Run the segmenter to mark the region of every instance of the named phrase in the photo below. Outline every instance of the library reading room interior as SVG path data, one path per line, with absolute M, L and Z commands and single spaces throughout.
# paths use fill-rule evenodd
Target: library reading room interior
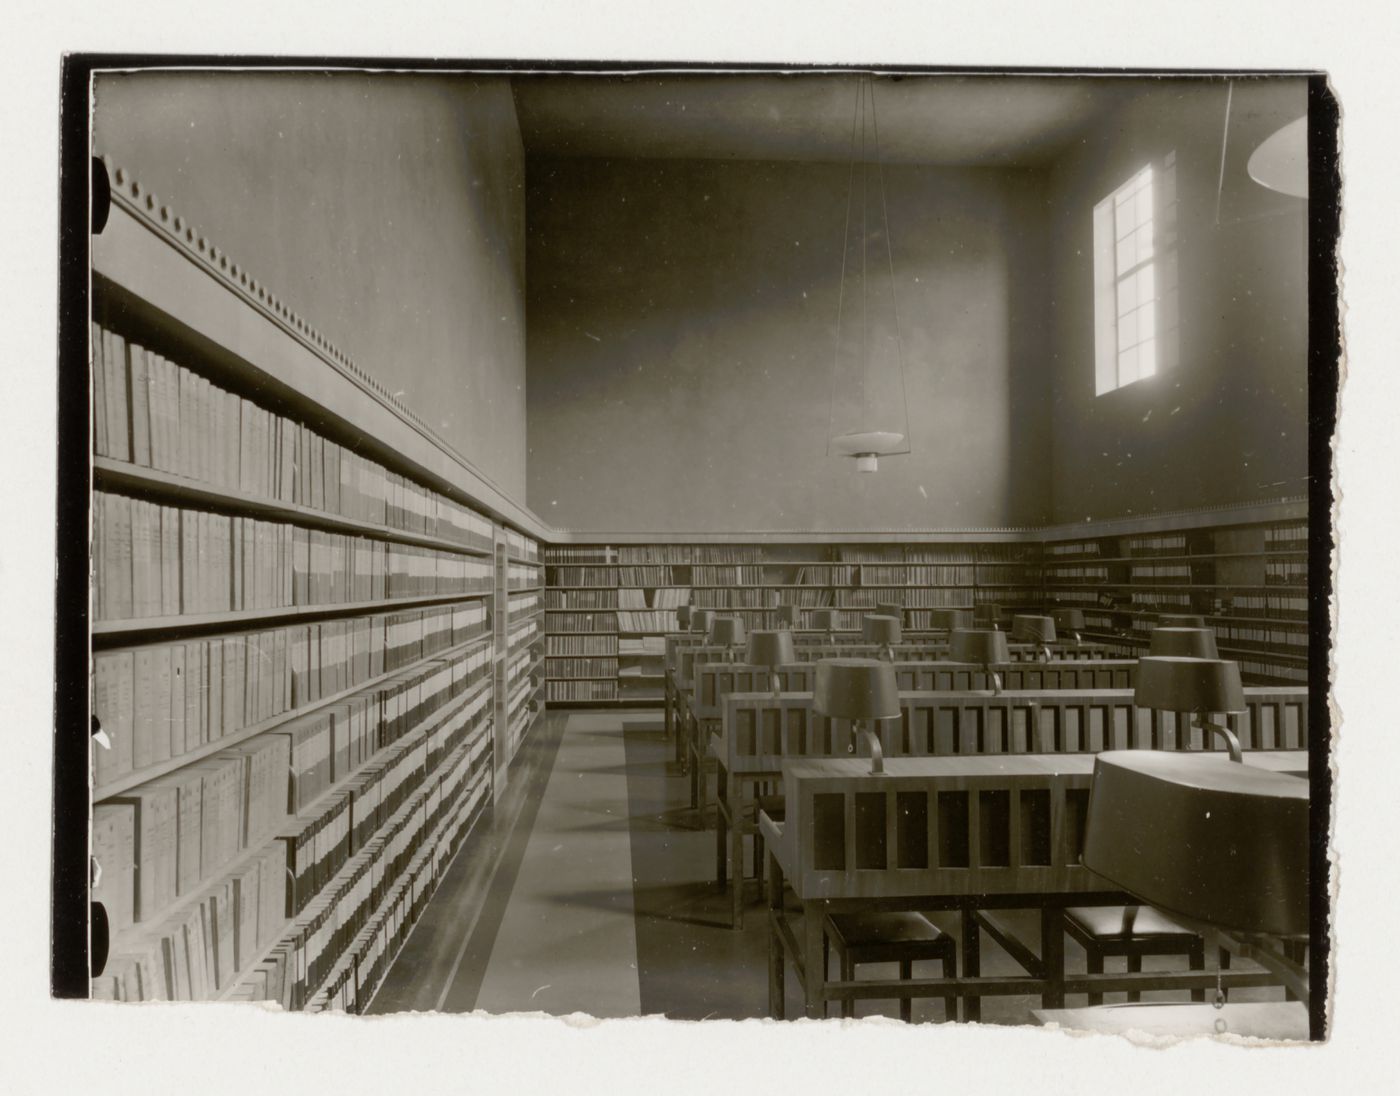
M 831 1017 L 1319 1038 L 1327 879 L 1315 839 L 1328 736 L 1325 602 L 1310 451 L 1310 161 L 1321 89 L 1310 76 L 1144 78 L 877 72 L 395 73 L 140 68 L 93 78 L 89 347 L 91 405 L 91 915 L 87 994 L 106 1001 L 275 1001 L 287 1010 L 513 1012 L 710 1019 Z

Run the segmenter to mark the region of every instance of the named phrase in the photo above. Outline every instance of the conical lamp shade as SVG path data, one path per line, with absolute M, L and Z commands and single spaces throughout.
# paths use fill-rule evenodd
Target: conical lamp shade
M 746 661 L 752 665 L 774 667 L 791 664 L 797 661 L 794 639 L 790 631 L 782 630 L 755 630 L 749 634 Z
M 691 611 L 690 626 L 691 631 L 707 634 L 714 614 L 708 610 L 696 609 Z
M 1081 863 L 1113 885 L 1164 912 L 1231 931 L 1280 936 L 1302 936 L 1309 928 L 1309 807 L 1307 782 L 1297 777 L 1240 764 L 1216 755 L 1147 750 L 1101 752 L 1096 759 Z
M 951 660 L 985 665 L 1007 663 L 1010 659 L 1006 633 L 989 629 L 955 629 L 950 636 L 950 656 Z
M 814 629 L 828 631 L 835 630 L 837 623 L 837 614 L 835 610 L 829 609 L 817 609 L 811 613 L 811 624 Z
M 1137 670 L 1134 701 L 1137 707 L 1179 712 L 1208 713 L 1236 712 L 1246 710 L 1238 663 L 1216 659 L 1152 656 L 1139 659 Z
M 1057 640 L 1055 623 L 1051 617 L 1040 615 L 1017 614 L 1013 617 L 1012 638 L 1034 643 L 1049 643 Z
M 1151 632 L 1149 655 L 1154 656 L 1172 656 L 1209 659 L 1219 659 L 1214 631 L 1204 628 L 1158 627 Z
M 972 613 L 964 609 L 933 609 L 931 613 L 931 625 L 933 629 L 951 630 L 961 628 L 971 628 L 973 623 Z
M 853 719 L 890 719 L 900 716 L 900 705 L 893 664 L 871 659 L 855 659 L 835 658 L 816 663 L 813 706 L 818 713 L 832 718 Z
M 745 631 L 743 621 L 735 617 L 717 617 L 710 622 L 707 640 L 710 645 L 723 646 L 737 646 L 745 643 Z
M 901 641 L 902 634 L 901 623 L 896 617 L 870 614 L 863 617 L 862 632 L 864 642 L 877 645 L 896 644 Z
M 1085 623 L 1083 611 L 1079 609 L 1055 609 L 1051 615 L 1057 627 L 1068 632 L 1082 632 L 1085 628 Z
M 691 610 L 689 606 L 679 606 L 676 611 L 678 625 L 681 630 L 687 630 L 690 624 Z

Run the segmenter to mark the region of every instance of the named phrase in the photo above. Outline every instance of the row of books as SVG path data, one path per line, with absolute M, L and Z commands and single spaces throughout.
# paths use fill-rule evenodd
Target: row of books
M 492 545 L 492 525 L 487 518 L 323 437 L 307 427 L 211 384 L 208 380 L 150 350 L 94 324 L 93 329 L 93 435 L 95 455 L 181 476 L 214 487 L 484 549 Z
M 540 562 L 538 541 L 512 528 L 506 527 L 504 533 L 508 552 L 511 556 L 531 562 L 536 564 Z
M 617 590 L 617 606 L 622 609 L 674 609 L 688 604 L 692 601 L 690 588 L 665 587 L 652 589 L 624 588 Z
M 550 633 L 601 632 L 617 632 L 616 614 L 612 612 L 556 612 L 552 611 L 545 614 L 545 630 Z
M 545 568 L 547 585 L 551 587 L 616 587 L 618 583 L 618 567 L 584 566 L 550 566 Z
M 512 623 L 507 638 L 507 651 L 512 654 L 523 648 L 527 648 L 544 634 L 536 620 L 530 619 L 522 623 Z
M 591 655 L 614 656 L 619 653 L 619 641 L 617 636 L 597 635 L 549 635 L 547 649 L 547 655 Z M 624 646 L 630 641 L 623 640 Z
M 902 564 L 898 565 L 866 565 L 861 568 L 861 581 L 863 585 L 925 585 L 929 586 L 970 585 L 974 580 L 974 568 L 969 566 L 951 565 L 920 565 Z
M 1308 530 L 1305 522 L 1296 522 L 1285 525 L 1266 527 L 1264 532 L 1265 546 L 1267 551 L 1305 551 L 1308 547 Z
M 617 549 L 618 562 L 625 564 L 671 563 L 705 563 L 724 564 L 761 562 L 763 549 L 757 545 L 665 545 L 659 546 L 645 545 L 641 546 L 622 546 Z
M 545 594 L 545 605 L 547 609 L 568 609 L 583 610 L 616 609 L 618 605 L 618 591 L 614 589 L 576 590 L 546 589 Z
M 376 908 L 364 917 L 365 924 L 351 936 L 345 926 L 340 933 L 350 939 L 337 961 L 329 964 L 324 949 L 309 962 L 311 940 L 301 931 L 287 941 L 288 965 L 295 970 L 299 958 L 307 974 L 287 989 L 287 1008 L 302 1006 L 307 1012 L 334 1011 L 361 1013 L 367 1009 L 393 957 L 422 912 L 459 846 L 486 812 L 489 784 L 482 774 L 472 771 L 454 801 L 446 787 L 435 797 L 427 792 L 422 812 L 414 812 L 394 838 L 410 852 L 393 885 L 382 887 L 383 896 Z M 240 985 L 230 997 L 235 1000 L 257 1000 L 263 988 L 256 979 L 246 987 Z M 318 986 L 310 972 L 330 967 Z M 397 849 L 383 856 L 402 860 Z
M 617 630 L 635 633 L 641 632 L 654 634 L 663 634 L 676 630 L 676 612 L 671 609 L 652 609 L 645 612 L 617 612 Z
M 1056 559 L 1071 559 L 1100 556 L 1104 554 L 1098 541 L 1078 541 L 1068 543 L 1046 544 L 1043 549 L 1046 557 Z
M 1299 629 L 1262 627 L 1236 624 L 1219 623 L 1214 626 L 1218 640 L 1222 643 L 1259 649 L 1273 647 L 1280 647 L 1297 654 L 1305 654 L 1310 638 L 1308 631 Z
M 828 586 L 843 586 L 855 584 L 857 577 L 857 568 L 850 566 L 810 565 L 799 568 L 795 577 L 795 583 L 799 585 Z
M 1246 683 L 1257 680 L 1272 681 L 1281 681 L 1289 683 L 1307 684 L 1309 680 L 1308 666 L 1240 657 L 1236 660 L 1240 667 L 1240 671 Z
M 542 602 L 539 592 L 534 591 L 523 593 L 514 593 L 509 596 L 508 607 L 508 612 L 511 619 L 534 614 L 540 609 Z
M 672 568 L 668 566 L 643 566 L 630 565 L 617 567 L 618 585 L 625 587 L 640 587 L 644 588 L 673 585 L 676 580 Z
M 1133 564 L 1130 569 L 1130 577 L 1133 582 L 1148 582 L 1160 584 L 1192 584 L 1192 567 L 1187 564 L 1165 564 L 1153 565 Z
M 1136 536 L 1128 538 L 1124 541 L 1125 554 L 1129 556 L 1163 556 L 1187 554 L 1187 538 L 1185 533 L 1173 533 L 1147 536 Z
M 1047 582 L 1059 584 L 1086 584 L 1090 583 L 1103 584 L 1109 581 L 1109 569 L 1105 566 L 1095 566 L 1052 564 L 1045 568 L 1045 578 Z
M 1306 584 L 1308 579 L 1308 566 L 1306 560 L 1292 560 L 1270 559 L 1266 561 L 1265 582 L 1270 585 L 1278 584 L 1297 585 Z
M 765 583 L 766 578 L 763 566 L 747 565 L 736 566 L 694 566 L 691 572 L 691 582 L 697 586 L 716 586 L 761 585 Z
M 472 677 L 465 658 L 458 657 L 406 672 L 376 688 L 305 715 L 202 760 L 98 803 L 94 813 L 94 857 L 102 867 L 105 881 L 99 890 L 114 932 L 158 919 L 175 901 L 189 896 L 247 851 L 260 848 L 293 815 L 303 812 L 333 786 L 344 783 L 378 753 L 393 745 L 469 690 Z M 349 812 L 338 822 L 293 824 L 287 866 L 294 876 L 305 863 L 309 846 L 324 855 L 326 839 L 354 821 Z M 386 761 L 371 784 L 376 804 L 402 782 Z
M 99 789 L 115 780 L 196 751 L 249 727 L 297 710 L 485 634 L 485 606 L 477 603 L 296 625 L 258 631 L 95 652 L 92 710 L 111 747 L 95 747 L 95 779 Z M 469 668 L 484 663 L 490 655 L 485 642 L 463 656 Z
M 521 563 L 512 561 L 507 565 L 508 586 L 510 590 L 518 590 L 535 589 L 541 585 L 541 573 L 539 567 L 534 564 Z
M 546 698 L 550 702 L 605 701 L 617 700 L 618 695 L 616 680 L 570 680 L 550 679 L 547 683 Z
M 656 636 L 641 636 L 622 638 L 619 642 L 616 654 L 626 656 L 651 656 L 664 655 L 665 645 L 665 636 Z M 583 652 L 587 653 L 603 653 L 601 652 Z
M 489 591 L 492 580 L 490 561 L 475 557 L 245 517 L 165 506 L 118 494 L 98 491 L 94 496 L 94 612 L 97 620 L 117 620 L 362 602 L 400 598 Z
M 547 674 L 552 679 L 575 678 L 595 678 L 616 676 L 618 668 L 617 658 L 550 657 L 547 662 Z
M 544 550 L 544 563 L 551 565 L 574 564 L 615 564 L 617 560 L 617 551 L 607 546 L 547 546 Z M 650 560 L 640 560 L 635 562 L 653 562 Z
M 1308 601 L 1305 595 L 1283 595 L 1271 594 L 1235 594 L 1230 599 L 1230 611 L 1239 615 L 1261 616 L 1286 620 L 1306 621 L 1308 614 Z
M 699 588 L 694 591 L 692 603 L 695 608 L 711 609 L 776 607 L 780 602 L 780 592 L 775 589 L 753 588 Z

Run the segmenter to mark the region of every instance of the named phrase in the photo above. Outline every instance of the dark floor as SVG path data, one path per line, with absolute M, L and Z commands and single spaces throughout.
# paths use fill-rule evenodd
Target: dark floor
M 574 714 L 550 712 L 523 746 L 494 815 L 463 848 L 373 1001 L 372 1013 L 417 1010 L 469 1011 L 477 1007 L 563 1012 L 586 1009 L 596 991 L 599 1015 L 662 1014 L 674 1019 L 749 1018 L 767 1016 L 767 926 L 754 883 L 743 930 L 729 927 L 729 897 L 714 882 L 715 835 L 689 807 L 689 783 L 674 766 L 673 749 L 661 731 L 659 713 Z M 982 1000 L 983 1023 L 1028 1023 L 1037 997 L 992 997 Z M 984 935 L 981 971 L 989 975 L 1021 973 L 1013 960 Z M 942 1020 L 943 1004 L 932 1000 L 914 1002 L 915 1021 Z M 860 1002 L 856 1014 L 898 1016 L 895 1002 Z M 556 800 L 569 797 L 576 817 L 582 801 L 596 820 L 570 821 Z M 1277 1000 L 1282 992 L 1264 990 L 1231 994 L 1235 1000 Z M 788 973 L 789 1015 L 800 1014 L 800 988 Z M 1067 941 L 1067 969 L 1083 971 L 1084 953 Z M 1146 959 L 1146 969 L 1182 969 L 1183 958 Z M 859 977 L 894 977 L 893 966 L 860 967 Z M 943 930 L 957 935 L 957 917 L 934 917 Z M 1144 994 L 1145 999 L 1184 1000 L 1184 994 Z M 523 940 L 507 916 L 531 925 Z M 567 733 L 569 760 L 554 771 Z M 493 990 L 481 996 L 490 972 Z M 546 901 L 535 892 L 552 885 Z M 931 965 L 914 973 L 938 974 Z M 622 892 L 630 873 L 631 895 Z M 1071 995 L 1067 1006 L 1085 1003 Z

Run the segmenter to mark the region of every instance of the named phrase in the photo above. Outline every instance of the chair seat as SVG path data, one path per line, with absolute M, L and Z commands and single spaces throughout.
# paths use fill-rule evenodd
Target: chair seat
M 838 937 L 838 944 L 854 949 L 895 945 L 930 945 L 951 946 L 953 941 L 921 913 L 913 911 L 894 911 L 830 915 L 829 920 Z
M 1074 907 L 1066 909 L 1066 916 L 1086 934 L 1097 939 L 1114 939 L 1123 940 L 1149 937 L 1178 936 L 1193 937 L 1195 934 L 1155 909 L 1146 906 L 1138 907 L 1130 935 L 1123 932 L 1123 921 L 1127 906 L 1102 906 L 1098 907 Z

